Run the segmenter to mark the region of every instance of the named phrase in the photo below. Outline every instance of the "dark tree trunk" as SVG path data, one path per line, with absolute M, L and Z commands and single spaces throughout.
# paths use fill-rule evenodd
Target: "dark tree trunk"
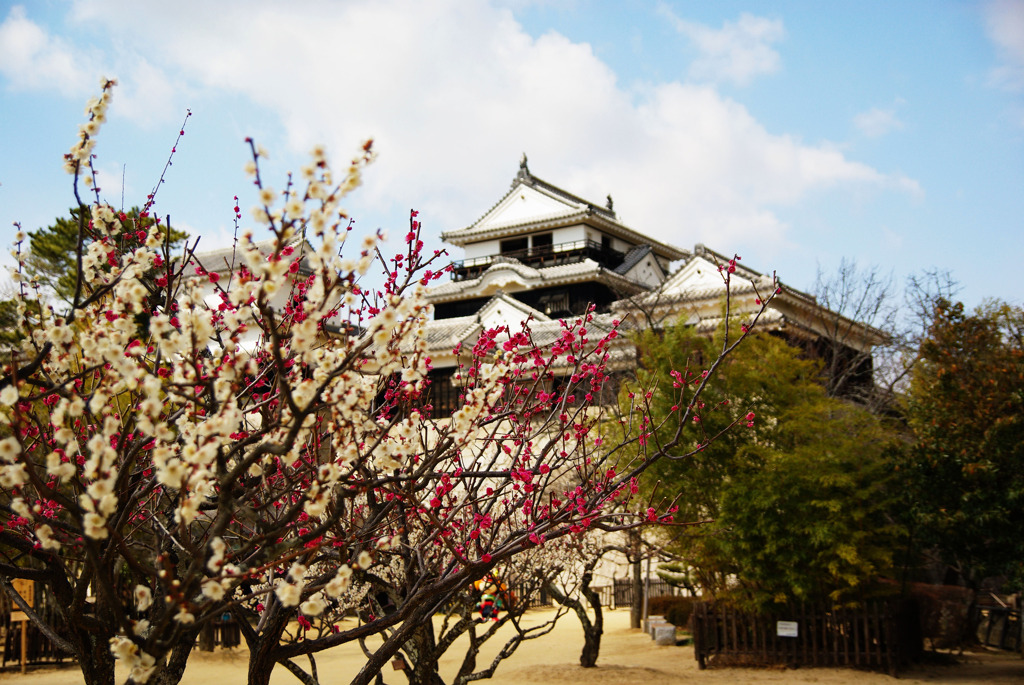
M 248 672 L 248 685 L 268 685 L 274 668 L 277 662 L 274 652 L 279 645 L 282 634 L 287 626 L 289 617 L 283 613 L 276 603 L 266 610 L 276 612 L 267 618 L 261 632 L 257 634 L 248 621 L 247 617 L 241 612 L 232 612 L 239 625 L 249 651 Z
M 73 627 L 65 638 L 66 642 L 65 647 L 70 649 L 81 670 L 84 682 L 90 685 L 113 685 L 115 681 L 115 668 L 117 661 L 110 649 L 110 641 L 114 634 L 92 623 L 90 629 L 79 626 Z M 167 656 L 167 663 L 161 666 L 159 658 L 157 668 L 147 680 L 147 685 L 178 685 L 183 675 L 187 661 L 198 633 L 198 628 L 194 631 L 181 633 L 181 638 Z M 113 623 L 112 617 L 102 615 L 94 617 L 98 620 Z M 129 678 L 128 684 L 135 682 Z
M 432 621 L 428 618 L 415 628 L 409 640 L 403 645 L 402 650 L 410 659 L 404 672 L 409 681 L 410 685 L 445 685 L 438 673 L 438 657 L 433 625 Z
M 276 663 L 275 659 L 271 656 L 273 648 L 277 646 L 276 641 L 266 640 L 256 640 L 250 647 L 250 652 L 248 664 L 248 685 L 269 685 L 271 674 Z
M 87 685 L 113 685 L 115 681 L 114 669 L 116 660 L 110 650 L 109 636 L 79 632 L 80 637 L 79 646 L 81 650 L 79 665 Z
M 638 550 L 637 558 L 632 564 L 632 596 L 630 620 L 630 627 L 634 629 L 641 629 L 643 605 L 643 589 L 642 568 Z
M 352 685 L 367 685 L 379 676 L 380 672 L 400 649 L 405 649 L 408 644 L 414 640 L 414 634 L 423 624 L 431 621 L 433 602 L 428 606 L 420 606 L 416 609 L 412 610 L 378 649 L 368 656 L 366 663 L 352 681 Z M 406 673 L 412 683 L 413 674 L 409 673 L 407 665 Z M 432 623 L 430 642 L 433 643 Z M 433 673 L 436 674 L 436 665 Z
M 591 668 L 596 667 L 600 650 L 601 634 L 590 631 L 584 631 L 584 645 L 580 657 L 580 663 L 583 668 Z
M 166 666 L 157 672 L 148 680 L 146 685 L 177 685 L 181 680 L 195 641 L 195 634 L 191 634 L 179 642 L 171 651 L 168 657 Z
M 475 626 L 470 626 L 466 632 L 469 643 L 466 653 L 463 658 L 463 662 L 457 675 L 453 682 L 457 684 L 467 682 L 466 679 L 475 671 L 481 642 L 477 637 Z
M 580 599 L 563 594 L 557 586 L 553 583 L 549 586 L 549 590 L 556 601 L 574 611 L 579 619 L 584 632 L 584 645 L 580 658 L 581 667 L 588 668 L 595 667 L 599 655 L 601 640 L 603 633 L 603 615 L 599 595 L 591 587 L 593 569 L 599 559 L 594 559 L 591 563 L 587 564 L 581 577 L 580 592 L 594 612 L 594 621 L 590 619 L 586 607 Z
M 580 659 L 581 666 L 585 668 L 595 667 L 600 650 L 601 641 L 603 633 L 603 613 L 598 593 L 593 590 L 590 585 L 592 580 L 592 567 L 584 574 L 581 586 L 581 591 L 594 613 L 594 619 L 589 630 L 585 630 L 585 640 Z
M 275 651 L 280 645 L 281 638 L 292 615 L 283 611 L 276 601 L 271 603 L 265 610 L 271 613 L 262 617 L 261 629 L 258 633 L 249 620 L 254 616 L 237 606 L 230 611 L 249 652 L 248 669 L 248 685 L 268 685 L 273 671 L 278 662 Z M 302 676 L 309 676 L 295 665 L 290 663 L 289 670 L 302 682 L 309 682 Z

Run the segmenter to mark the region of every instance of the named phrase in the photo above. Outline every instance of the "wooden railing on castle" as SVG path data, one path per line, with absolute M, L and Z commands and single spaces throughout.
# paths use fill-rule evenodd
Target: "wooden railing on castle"
M 843 666 L 883 671 L 892 675 L 921 649 L 920 631 L 913 603 L 899 600 L 876 600 L 857 608 L 840 608 L 817 605 L 794 605 L 769 614 L 755 615 L 712 603 L 700 602 L 694 606 L 693 629 L 695 653 L 699 668 L 703 669 L 710 665 L 757 665 L 780 664 L 791 666 Z

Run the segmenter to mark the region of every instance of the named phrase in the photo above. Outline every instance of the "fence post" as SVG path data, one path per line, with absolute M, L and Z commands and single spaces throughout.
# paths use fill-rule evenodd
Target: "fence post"
M 705 634 L 707 627 L 707 604 L 704 602 L 699 602 L 695 604 L 693 617 L 694 619 L 694 631 L 693 635 L 695 652 L 695 656 L 698 662 L 698 670 L 705 670 L 706 666 L 705 653 L 707 646 L 707 642 Z

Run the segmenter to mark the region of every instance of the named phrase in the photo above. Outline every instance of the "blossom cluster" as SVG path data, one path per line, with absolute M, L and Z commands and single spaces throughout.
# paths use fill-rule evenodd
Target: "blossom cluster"
M 85 182 L 89 185 L 94 185 L 94 178 L 91 172 L 91 159 L 101 125 L 106 122 L 108 108 L 111 101 L 112 90 L 117 84 L 116 79 L 101 79 L 102 89 L 101 94 L 97 97 L 90 99 L 85 108 L 85 113 L 88 117 L 87 121 L 79 127 L 78 139 L 69 152 L 65 156 L 64 170 L 77 176 L 82 170 L 88 168 L 90 172 L 85 177 Z
M 72 581 L 65 620 L 78 621 L 94 587 L 111 603 L 112 649 L 140 683 L 160 667 L 173 641 L 227 609 L 248 612 L 277 640 L 294 620 L 322 646 L 350 638 L 337 624 L 342 612 L 355 611 L 363 623 L 383 632 L 397 611 L 377 601 L 381 592 L 395 605 L 428 606 L 488 571 L 571 536 L 663 518 L 665 513 L 622 513 L 636 491 L 635 473 L 617 473 L 598 427 L 602 417 L 597 404 L 618 339 L 618 322 L 587 312 L 540 345 L 528 325 L 484 331 L 472 349 L 459 349 L 460 405 L 448 416 L 435 416 L 430 403 L 431 384 L 426 329 L 432 313 L 425 289 L 447 272 L 440 253 L 426 254 L 415 211 L 399 254 L 384 260 L 382 231 L 355 241 L 343 202 L 375 155 L 369 141 L 337 176 L 318 147 L 297 182 L 290 177 L 279 193 L 260 174 L 265 151 L 249 140 L 253 161 L 246 167 L 256 189 L 255 229 L 242 228 L 233 253 L 219 263 L 190 249 L 172 256 L 160 221 L 143 226 L 99 199 L 82 216 L 80 292 L 68 312 L 42 306 L 32 321 L 19 309 L 29 336 L 0 375 L 0 539 L 36 564 Z M 113 82 L 106 82 L 69 157 L 68 169 L 77 179 L 90 164 Z M 379 289 L 365 284 L 376 262 L 385 276 Z

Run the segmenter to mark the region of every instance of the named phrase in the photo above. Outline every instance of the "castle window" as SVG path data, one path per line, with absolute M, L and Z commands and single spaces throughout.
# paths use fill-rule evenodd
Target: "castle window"
M 548 316 L 571 315 L 569 293 L 565 291 L 549 293 L 540 297 L 538 303 L 543 312 Z
M 526 237 L 504 240 L 500 241 L 500 251 L 502 255 L 525 252 L 528 247 L 528 238 Z

